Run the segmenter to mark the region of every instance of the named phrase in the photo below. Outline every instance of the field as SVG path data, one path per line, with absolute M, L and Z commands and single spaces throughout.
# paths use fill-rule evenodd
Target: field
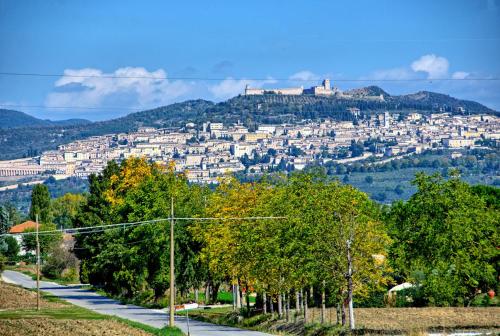
M 500 307 L 477 308 L 479 307 L 443 308 L 430 307 L 426 308 L 355 308 L 356 326 L 362 333 L 388 334 L 401 333 L 401 334 L 424 333 L 432 331 L 473 330 L 487 331 L 492 330 L 496 333 L 500 331 Z M 326 325 L 320 325 L 320 308 L 309 309 L 308 317 L 310 322 L 305 328 L 302 319 L 288 323 L 283 320 L 273 320 L 269 314 L 267 316 L 259 315 L 244 319 L 238 324 L 231 307 L 206 310 L 193 310 L 189 312 L 190 317 L 197 319 L 214 323 L 223 324 L 258 330 L 274 332 L 287 335 L 338 335 L 339 327 L 332 326 L 336 323 L 336 313 L 334 309 L 326 309 Z M 293 312 L 291 321 L 295 320 Z
M 53 296 L 44 294 L 41 300 L 41 311 L 36 311 L 36 293 L 16 286 L 0 282 L 0 335 L 9 336 L 42 335 L 64 336 L 62 335 L 93 336 L 101 335 L 114 336 L 124 335 L 137 336 L 164 335 L 181 336 L 182 334 L 178 329 L 172 330 L 161 330 L 136 323 L 96 313 L 67 303 Z
M 430 307 L 424 308 L 359 308 L 355 309 L 355 314 L 357 327 L 363 329 L 382 331 L 398 331 L 429 330 L 485 328 L 500 328 L 500 307 L 448 307 L 444 308 Z M 336 323 L 336 318 L 335 309 L 327 309 L 326 319 L 332 323 Z M 311 320 L 320 321 L 320 309 L 309 309 L 311 316 Z

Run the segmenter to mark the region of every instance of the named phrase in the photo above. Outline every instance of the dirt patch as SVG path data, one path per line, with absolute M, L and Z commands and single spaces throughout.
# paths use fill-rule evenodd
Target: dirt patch
M 445 308 L 428 307 L 424 308 L 355 308 L 356 327 L 374 330 L 385 330 L 390 331 L 405 330 L 459 328 L 477 328 L 481 327 L 492 328 L 496 328 L 500 327 L 500 307 L 455 307 Z M 309 309 L 309 316 L 311 321 L 320 321 L 321 311 L 319 308 Z M 336 323 L 336 313 L 335 309 L 327 309 L 326 314 L 326 319 L 328 323 Z
M 41 335 L 64 336 L 68 335 L 77 336 L 120 336 L 124 335 L 135 336 L 150 336 L 150 334 L 144 331 L 130 327 L 124 324 L 110 320 L 62 320 L 43 318 L 37 319 L 2 319 L 0 325 L 0 335 L 9 336 Z
M 7 309 L 31 309 L 36 308 L 36 293 L 25 289 L 15 285 L 10 284 L 0 281 L 0 309 L 4 310 Z M 61 303 L 48 301 L 42 298 L 41 303 L 42 308 L 56 308 L 65 307 L 65 305 Z
M 478 327 L 500 327 L 500 321 L 498 318 L 500 315 L 500 307 L 479 308 L 471 307 L 457 307 L 455 308 L 384 308 L 380 309 L 376 308 L 359 309 L 355 309 L 358 325 L 371 329 L 398 330 L 441 328 Z

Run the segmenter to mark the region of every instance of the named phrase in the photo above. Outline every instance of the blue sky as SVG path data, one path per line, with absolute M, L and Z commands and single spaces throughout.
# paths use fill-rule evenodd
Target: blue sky
M 119 116 L 138 110 L 195 98 L 219 101 L 240 93 L 246 84 L 263 87 L 313 85 L 314 81 L 295 81 L 329 77 L 333 79 L 363 79 L 367 82 L 333 82 L 341 89 L 377 84 L 392 94 L 431 90 L 481 102 L 500 111 L 500 81 L 435 81 L 440 78 L 500 78 L 500 0 L 341 1 L 128 1 L 0 0 L 0 72 L 81 75 L 93 77 L 41 77 L 0 75 L 0 104 L 44 118 L 61 119 L 74 117 L 101 120 Z M 378 79 L 415 79 L 430 79 L 423 82 L 377 82 Z M 218 80 L 174 79 L 179 78 L 214 78 Z M 105 78 L 105 76 L 158 78 Z

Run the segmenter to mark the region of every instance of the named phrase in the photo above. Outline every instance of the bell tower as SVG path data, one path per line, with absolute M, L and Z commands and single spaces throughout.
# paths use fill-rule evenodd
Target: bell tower
M 331 90 L 330 80 L 328 79 L 324 79 L 322 83 L 323 87 L 324 87 L 325 91 L 327 91 Z

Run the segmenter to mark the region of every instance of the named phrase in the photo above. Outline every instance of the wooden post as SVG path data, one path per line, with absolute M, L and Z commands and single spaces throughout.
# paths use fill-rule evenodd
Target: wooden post
M 170 327 L 175 327 L 174 313 L 175 315 L 175 284 L 174 261 L 174 200 L 172 196 L 171 201 L 171 209 L 170 232 L 170 298 L 169 319 L 169 323 Z
M 36 225 L 36 258 L 37 262 L 36 266 L 37 274 L 37 309 L 39 312 L 40 308 L 40 250 L 39 235 L 39 231 L 38 214 L 36 214 L 36 221 L 35 219 Z

